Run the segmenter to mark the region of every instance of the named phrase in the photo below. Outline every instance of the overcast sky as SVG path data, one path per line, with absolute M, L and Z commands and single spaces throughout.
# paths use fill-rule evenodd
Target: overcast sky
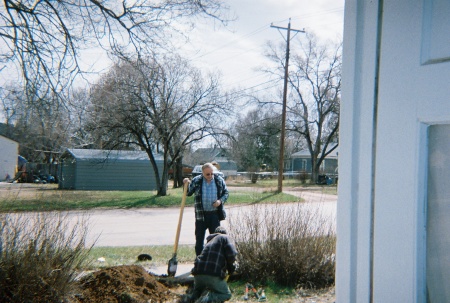
M 194 65 L 204 70 L 219 70 L 223 73 L 224 89 L 253 87 L 257 91 L 264 92 L 268 78 L 255 69 L 268 61 L 263 55 L 265 45 L 268 40 L 278 43 L 285 43 L 287 31 L 272 28 L 271 25 L 288 28 L 289 19 L 291 19 L 291 29 L 303 30 L 316 34 L 321 41 L 330 40 L 336 42 L 341 41 L 343 34 L 344 0 L 229 0 L 230 9 L 239 18 L 230 24 L 227 29 L 211 27 L 210 23 L 200 26 L 189 35 L 192 43 L 190 51 L 188 46 L 184 49 Z M 304 34 L 299 33 L 294 39 L 301 39 Z M 205 146 L 211 143 L 206 140 L 200 146 Z M 247 110 L 241 107 L 239 113 L 241 114 Z
M 244 87 L 254 86 L 267 81 L 260 73 L 256 73 L 255 69 L 263 64 L 265 60 L 263 53 L 266 42 L 270 40 L 276 43 L 285 43 L 286 35 L 286 30 L 279 30 L 271 28 L 271 24 L 286 28 L 291 17 L 291 28 L 315 33 L 320 39 L 337 41 L 342 39 L 343 25 L 344 0 L 225 0 L 230 8 L 230 13 L 236 16 L 237 20 L 229 23 L 226 28 L 213 22 L 210 18 L 198 20 L 197 28 L 187 33 L 190 43 L 182 42 L 177 50 L 190 60 L 192 64 L 204 71 L 222 71 L 225 88 L 237 86 Z M 89 51 L 83 61 L 88 62 L 94 71 L 106 71 L 108 66 L 105 62 L 103 54 L 93 51 Z M 299 33 L 296 38 L 301 38 L 303 34 Z
M 225 88 L 230 88 L 235 86 L 246 87 L 257 85 L 267 80 L 254 70 L 266 61 L 263 55 L 264 46 L 268 40 L 278 43 L 285 43 L 287 30 L 278 30 L 270 26 L 287 27 L 291 17 L 291 28 L 315 33 L 321 39 L 341 40 L 343 29 L 344 0 L 228 0 L 224 0 L 230 8 L 230 14 L 236 16 L 237 20 L 230 22 L 226 28 L 214 22 L 210 18 L 200 19 L 195 29 L 187 33 L 191 43 L 180 43 L 178 50 L 191 61 L 193 65 L 203 70 L 222 71 Z M 103 52 L 95 49 L 82 51 L 83 57 L 80 61 L 83 69 L 93 72 L 87 79 L 94 80 L 98 78 L 97 72 L 106 72 L 111 63 Z M 0 83 L 11 81 L 14 73 L 0 73 Z M 296 38 L 301 38 L 304 34 L 299 33 Z
M 264 46 L 268 40 L 278 43 L 285 43 L 287 30 L 272 29 L 271 25 L 288 28 L 289 17 L 291 20 L 291 28 L 315 33 L 320 39 L 337 41 L 342 40 L 343 28 L 344 0 L 249 0 L 228 0 L 231 11 L 237 16 L 237 20 L 229 24 L 228 28 L 215 28 L 209 24 L 203 25 L 189 34 L 192 44 L 192 48 L 189 52 L 186 45 L 186 51 L 189 57 L 196 66 L 206 69 L 217 69 L 222 71 L 225 83 L 230 86 L 238 85 L 243 86 L 253 86 L 265 81 L 254 69 L 264 63 L 265 59 L 263 55 Z M 295 38 L 303 38 L 300 32 Z
M 238 86 L 241 88 L 252 87 L 256 89 L 263 88 L 267 78 L 254 70 L 267 62 L 263 55 L 264 46 L 268 40 L 278 43 L 285 43 L 286 35 L 286 30 L 278 30 L 270 26 L 287 27 L 291 17 L 291 28 L 315 33 L 320 39 L 337 41 L 342 39 L 343 30 L 344 0 L 225 0 L 230 8 L 230 12 L 236 16 L 237 20 L 232 22 L 225 28 L 209 20 L 200 20 L 196 29 L 188 33 L 190 41 L 189 45 L 184 43 L 179 50 L 197 67 L 204 71 L 221 71 L 225 90 Z M 85 52 L 85 57 L 80 60 L 92 72 L 90 80 L 98 79 L 96 72 L 106 72 L 110 63 L 101 52 L 93 50 Z M 15 73 L 1 73 L 0 78 L 1 83 L 12 81 Z M 301 38 L 303 34 L 299 33 L 296 38 Z

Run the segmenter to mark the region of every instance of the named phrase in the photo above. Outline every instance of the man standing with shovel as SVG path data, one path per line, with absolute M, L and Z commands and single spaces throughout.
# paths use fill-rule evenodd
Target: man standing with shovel
M 220 225 L 220 221 L 225 219 L 225 211 L 223 205 L 227 200 L 229 195 L 227 187 L 224 179 L 217 175 L 213 174 L 214 166 L 210 163 L 205 163 L 202 167 L 202 174 L 193 178 L 192 181 L 186 178 L 182 181 L 189 184 L 187 195 L 190 196 L 195 193 L 195 218 L 196 216 L 195 227 L 196 244 L 195 247 L 196 255 L 199 256 L 203 249 L 206 231 L 208 228 L 209 233 L 213 234 L 216 228 Z

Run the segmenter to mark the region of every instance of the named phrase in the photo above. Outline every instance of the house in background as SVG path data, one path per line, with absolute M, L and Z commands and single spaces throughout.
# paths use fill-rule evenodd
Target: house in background
M 217 164 L 218 169 L 223 173 L 225 177 L 232 176 L 236 176 L 237 174 L 237 163 L 234 161 L 224 157 L 216 157 L 215 159 L 210 162 L 216 162 Z
M 237 175 L 237 166 L 236 162 L 230 159 L 230 155 L 226 150 L 222 148 L 215 147 L 213 148 L 199 148 L 190 156 L 192 165 L 198 165 L 203 164 L 207 162 L 217 162 L 219 170 L 224 173 L 225 177 Z
M 290 158 L 285 163 L 284 171 L 288 172 L 302 172 L 311 173 L 312 169 L 311 156 L 310 151 L 305 149 L 292 154 Z M 319 174 L 333 175 L 337 175 L 338 159 L 338 148 L 337 148 L 329 154 L 324 160 L 321 165 Z
M 97 150 L 83 149 L 68 149 L 61 157 L 58 176 L 60 189 L 95 190 L 156 190 L 156 177 L 147 154 L 142 151 L 126 151 L 122 150 L 118 151 Z M 163 168 L 163 159 L 160 157 L 156 159 L 160 172 Z
M 14 178 L 18 160 L 19 148 L 19 143 L 0 135 L 0 180 L 8 180 Z

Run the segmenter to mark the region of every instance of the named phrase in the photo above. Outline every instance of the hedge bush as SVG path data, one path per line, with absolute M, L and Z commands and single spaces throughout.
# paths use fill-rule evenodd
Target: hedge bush
M 253 282 L 265 283 L 272 281 L 284 286 L 311 288 L 321 288 L 334 284 L 335 262 L 335 250 L 336 240 L 333 222 L 333 218 L 328 218 L 321 213 L 321 208 L 304 203 L 296 204 L 280 204 L 254 205 L 250 211 L 241 211 L 238 222 L 234 221 L 231 215 L 229 219 L 230 235 L 234 238 L 239 255 L 238 260 L 239 265 L 238 270 L 243 279 Z
M 85 261 L 90 249 L 85 247 L 85 242 L 88 231 L 86 218 L 71 223 L 65 215 L 56 213 L 31 214 L 19 214 L 1 215 L 0 256 L 0 302 L 63 302 L 76 291 L 76 281 L 77 269 L 81 268 L 81 264 Z

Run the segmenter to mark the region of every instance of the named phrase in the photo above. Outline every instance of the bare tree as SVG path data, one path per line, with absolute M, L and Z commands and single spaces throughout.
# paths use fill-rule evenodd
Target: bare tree
M 16 141 L 20 142 L 20 153 L 29 160 L 34 162 L 53 163 L 58 159 L 62 146 L 67 144 L 69 134 L 68 130 L 70 126 L 67 122 L 68 113 L 65 107 L 52 105 L 59 102 L 52 101 L 58 96 L 50 94 L 44 99 L 36 100 L 30 104 L 20 87 L 9 87 L 6 89 L 2 89 L 2 99 L 3 111 L 6 115 L 7 129 L 9 132 L 8 136 Z
M 23 91 L 17 86 L 8 85 L 0 89 L 1 111 L 4 117 L 6 126 L 6 130 L 4 134 L 8 137 L 12 138 L 13 136 L 12 132 L 13 126 L 14 121 L 18 118 L 18 104 L 24 103 L 22 99 L 24 98 Z
M 275 113 L 271 110 L 264 111 L 259 108 L 249 112 L 243 117 L 239 117 L 234 127 L 234 140 L 232 146 L 233 155 L 240 169 L 251 171 L 257 171 L 263 164 L 270 169 L 275 170 L 278 165 L 278 158 L 280 139 L 280 115 Z
M 228 19 L 224 14 L 228 10 L 221 0 L 188 0 L 184 1 L 174 0 L 101 1 L 93 0 L 84 0 L 70 1 L 66 0 L 54 1 L 46 0 L 38 1 L 4 0 L 0 9 L 0 62 L 4 64 L 10 63 L 20 66 L 22 75 L 26 84 L 26 93 L 37 94 L 42 97 L 52 92 L 58 94 L 83 70 L 79 62 L 82 49 L 95 47 L 123 57 L 127 53 L 141 53 L 154 50 L 156 45 L 167 45 L 168 41 L 165 31 L 177 28 L 176 21 L 186 21 L 185 18 L 199 16 L 211 17 L 225 23 Z M 0 67 L 0 71 L 6 70 L 5 65 Z M 189 26 L 177 27 L 186 30 Z
M 95 142 L 93 137 L 91 133 L 87 131 L 86 126 L 87 121 L 89 114 L 90 99 L 89 92 L 88 88 L 78 88 L 73 90 L 72 90 L 68 97 L 67 109 L 69 117 L 68 122 L 70 125 L 69 131 L 70 135 L 70 139 L 67 143 L 67 147 L 78 148 L 88 148 L 92 147 Z
M 92 98 L 94 112 L 91 121 L 91 129 L 97 131 L 102 147 L 110 149 L 125 148 L 138 148 L 146 151 L 148 155 L 156 176 L 158 191 L 158 195 L 166 195 L 168 180 L 168 168 L 172 165 L 172 161 L 179 160 L 186 146 L 211 134 L 220 126 L 221 115 L 227 112 L 232 105 L 227 99 L 220 95 L 218 77 L 211 75 L 205 78 L 198 70 L 190 66 L 186 61 L 179 57 L 173 56 L 158 61 L 151 59 L 122 63 L 115 66 L 107 76 L 103 78 L 94 91 Z M 162 154 L 164 166 L 161 172 L 156 163 L 156 155 Z
M 312 169 L 312 180 L 316 182 L 321 164 L 327 155 L 337 148 L 338 144 L 340 99 L 341 87 L 342 43 L 335 44 L 331 43 L 320 44 L 313 34 L 306 34 L 307 40 L 298 39 L 298 43 L 291 46 L 291 66 L 289 66 L 289 94 L 286 126 L 288 131 L 297 133 L 300 139 L 304 140 L 311 155 Z M 283 75 L 284 69 L 284 46 L 277 47 L 269 43 L 267 57 L 278 64 L 278 70 L 265 70 L 274 74 Z
M 83 148 L 90 147 L 93 143 L 93 137 L 86 131 L 85 127 L 87 112 L 90 100 L 89 99 L 88 90 L 79 88 L 70 92 L 68 106 L 62 106 L 59 101 L 53 101 L 59 96 L 49 94 L 45 99 L 37 100 L 30 102 L 22 88 L 18 85 L 12 86 L 10 85 L 0 89 L 1 111 L 5 119 L 5 124 L 0 134 L 20 142 L 20 154 L 31 161 L 51 163 L 57 161 L 61 153 L 68 147 L 77 148 Z

